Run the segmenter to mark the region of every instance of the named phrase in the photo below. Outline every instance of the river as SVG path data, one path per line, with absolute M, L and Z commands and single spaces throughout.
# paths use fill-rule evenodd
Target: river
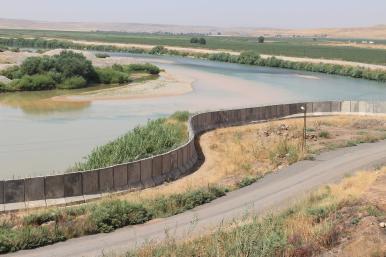
M 87 102 L 54 102 L 47 99 L 64 93 L 59 91 L 45 92 L 26 92 L 0 95 L 0 178 L 17 178 L 58 173 L 63 172 L 75 162 L 79 161 L 95 147 L 113 139 L 139 124 L 143 124 L 149 119 L 166 116 L 178 110 L 188 110 L 193 112 L 224 108 L 230 108 L 289 102 L 319 100 L 386 100 L 386 84 L 369 81 L 315 73 L 223 63 L 179 57 L 163 57 L 117 53 L 109 54 L 113 56 L 125 56 L 138 58 L 156 64 L 170 73 L 177 73 L 193 80 L 191 92 L 183 95 L 124 100 L 102 100 Z

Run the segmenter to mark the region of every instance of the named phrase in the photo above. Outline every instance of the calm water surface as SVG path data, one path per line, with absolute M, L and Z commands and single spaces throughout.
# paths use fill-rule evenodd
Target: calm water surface
M 53 96 L 68 93 L 61 91 L 9 94 L 0 95 L 0 178 L 14 178 L 62 172 L 75 162 L 80 160 L 96 146 L 107 142 L 124 133 L 138 124 L 143 124 L 149 119 L 165 116 L 178 110 L 203 111 L 212 109 L 262 105 L 263 104 L 316 100 L 386 100 L 386 85 L 369 81 L 313 73 L 221 63 L 177 57 L 159 57 L 118 53 L 114 55 L 135 57 L 146 59 L 171 73 L 175 72 L 194 79 L 192 92 L 179 96 L 143 99 L 83 102 L 78 103 L 54 102 L 46 100 Z

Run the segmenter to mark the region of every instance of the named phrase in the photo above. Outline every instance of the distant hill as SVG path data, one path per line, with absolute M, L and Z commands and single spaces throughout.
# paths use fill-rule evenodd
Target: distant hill
M 299 36 L 308 37 L 322 37 L 345 38 L 358 38 L 381 39 L 386 39 L 386 25 L 381 25 L 369 27 L 343 28 L 326 28 L 304 29 L 287 29 L 265 28 L 252 28 L 242 27 L 226 28 L 211 26 L 194 26 L 172 25 L 152 24 L 130 23 L 110 23 L 88 22 L 61 22 L 22 20 L 12 19 L 4 19 L 0 18 L 0 28 L 7 29 L 29 29 L 52 30 L 85 31 L 112 31 L 138 33 L 142 32 L 149 33 L 171 33 L 175 34 L 184 33 L 210 34 L 214 35 L 245 36 L 257 36 L 262 35 L 272 37 L 278 36 L 287 37 Z

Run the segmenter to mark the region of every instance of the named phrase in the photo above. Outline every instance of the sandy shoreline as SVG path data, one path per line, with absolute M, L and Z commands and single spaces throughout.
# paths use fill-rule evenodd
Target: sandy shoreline
M 175 73 L 161 72 L 159 78 L 155 80 L 150 80 L 145 82 L 135 83 L 117 87 L 104 89 L 73 95 L 65 95 L 52 97 L 51 100 L 55 101 L 78 102 L 83 102 L 107 100 L 124 100 L 145 98 L 149 98 L 180 95 L 188 93 L 192 91 L 192 86 L 193 80 L 185 78 L 180 75 Z
M 179 74 L 173 70 L 173 72 L 165 71 L 160 73 L 160 78 L 153 80 L 149 80 L 144 82 L 132 83 L 126 85 L 110 88 L 102 89 L 94 91 L 71 95 L 65 95 L 52 97 L 51 100 L 56 101 L 86 102 L 98 100 L 109 100 L 132 99 L 157 97 L 181 95 L 192 91 L 192 86 L 193 80 Z M 89 51 L 73 50 L 73 51 L 84 54 L 88 60 L 92 62 L 94 66 L 101 67 L 110 66 L 114 64 L 121 64 L 121 65 L 137 63 L 145 63 L 149 60 L 133 57 L 119 57 L 97 58 L 93 53 Z M 40 56 L 45 55 L 52 56 L 60 53 L 64 49 L 54 49 L 41 54 L 25 52 L 15 52 L 7 51 L 0 53 L 0 60 L 6 60 L 7 64 L 0 64 L 0 70 L 13 65 L 17 65 L 23 62 L 27 57 L 34 56 Z M 164 63 L 172 63 L 169 61 L 165 60 Z

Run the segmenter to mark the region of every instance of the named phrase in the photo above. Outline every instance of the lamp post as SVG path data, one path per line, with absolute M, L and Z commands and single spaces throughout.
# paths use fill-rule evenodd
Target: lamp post
M 306 117 L 307 109 L 305 105 L 301 106 L 300 108 L 304 113 L 304 118 L 303 133 L 302 149 L 302 152 L 304 152 L 306 145 L 306 128 L 307 130 L 306 123 Z

